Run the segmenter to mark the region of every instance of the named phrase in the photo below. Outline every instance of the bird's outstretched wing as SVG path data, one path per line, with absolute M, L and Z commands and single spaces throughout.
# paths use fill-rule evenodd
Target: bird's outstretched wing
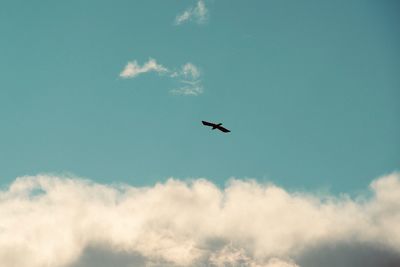
M 206 121 L 202 121 L 202 124 L 206 126 L 210 126 L 214 127 L 217 126 L 213 123 L 208 122 Z
M 229 132 L 231 131 L 221 126 L 219 126 L 216 128 L 225 133 Z

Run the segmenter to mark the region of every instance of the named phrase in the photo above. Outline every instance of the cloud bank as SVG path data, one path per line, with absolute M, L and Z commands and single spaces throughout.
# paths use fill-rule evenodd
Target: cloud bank
M 400 266 L 400 174 L 392 174 L 376 180 L 370 185 L 371 195 L 352 198 L 345 196 L 319 195 L 301 192 L 289 192 L 278 186 L 234 179 L 222 190 L 203 178 L 187 182 L 172 179 L 151 187 L 134 187 L 127 185 L 104 185 L 77 178 L 68 178 L 43 175 L 17 178 L 9 187 L 0 192 L 0 266 L 14 267 L 37 267 L 50 266 L 54 267 L 129 266 L 217 266 L 281 267 L 346 266 Z
M 162 74 L 166 75 L 177 82 L 178 84 L 177 88 L 170 90 L 171 93 L 176 95 L 197 96 L 203 93 L 203 88 L 201 78 L 200 79 L 201 73 L 199 68 L 192 63 L 188 62 L 178 69 L 177 70 L 169 69 L 160 64 L 159 65 L 155 59 L 150 58 L 150 59 L 141 66 L 140 66 L 136 60 L 128 62 L 124 69 L 123 69 L 119 75 L 122 78 L 127 79 L 131 79 L 148 72 L 155 72 L 162 76 Z
M 206 22 L 208 18 L 208 11 L 204 2 L 205 1 L 199 0 L 195 6 L 196 7 L 191 7 L 187 9 L 182 13 L 178 15 L 175 19 L 175 25 L 180 25 L 186 22 L 193 21 L 198 24 L 202 24 Z

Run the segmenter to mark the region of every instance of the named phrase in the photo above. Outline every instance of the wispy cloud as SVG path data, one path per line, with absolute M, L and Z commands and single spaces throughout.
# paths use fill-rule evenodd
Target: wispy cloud
M 307 267 L 322 266 L 326 267 L 341 266 L 400 266 L 400 174 L 393 174 L 375 180 L 371 185 L 371 197 L 360 195 L 355 198 L 299 192 L 290 192 L 272 184 L 260 184 L 254 181 L 233 179 L 223 190 L 203 178 L 187 182 L 172 179 L 151 187 L 134 187 L 127 185 L 104 185 L 81 179 L 49 176 L 18 177 L 9 188 L 0 191 L 0 266 L 36 267 L 47 266 L 57 267 L 140 266 L 190 266 Z
M 205 23 L 207 21 L 208 17 L 208 11 L 204 1 L 203 0 L 199 0 L 195 6 L 196 7 L 191 7 L 187 9 L 182 13 L 178 15 L 175 19 L 175 25 L 180 25 L 184 23 L 189 21 L 193 21 L 199 24 Z
M 168 69 L 161 65 L 157 63 L 155 59 L 150 58 L 148 61 L 141 66 L 138 64 L 136 60 L 134 61 L 128 62 L 124 69 L 122 71 L 119 76 L 123 78 L 133 78 L 141 74 L 148 72 L 152 72 L 163 73 L 168 72 Z
M 196 84 L 194 85 L 190 85 L 184 86 L 177 88 L 173 89 L 170 91 L 172 94 L 181 95 L 193 96 L 197 96 L 203 93 L 203 87 L 200 85 Z
M 170 91 L 172 94 L 197 96 L 203 93 L 203 88 L 200 77 L 201 73 L 198 67 L 191 63 L 186 63 L 178 72 L 174 72 L 171 76 L 175 78 L 179 79 L 179 88 L 174 89 Z
M 186 63 L 182 68 L 182 75 L 187 79 L 193 80 L 194 79 L 198 79 L 200 76 L 200 72 L 198 68 L 194 65 L 191 63 Z
M 188 62 L 178 69 L 176 70 L 170 69 L 162 65 L 157 63 L 158 62 L 154 59 L 151 58 L 141 66 L 137 62 L 136 60 L 127 63 L 125 67 L 119 75 L 121 78 L 128 79 L 134 78 L 141 74 L 149 72 L 156 72 L 159 74 L 163 74 L 173 79 L 176 83 L 177 88 L 170 90 L 171 93 L 176 95 L 197 96 L 203 93 L 203 89 L 202 82 L 200 78 L 201 74 L 199 68 L 192 63 Z

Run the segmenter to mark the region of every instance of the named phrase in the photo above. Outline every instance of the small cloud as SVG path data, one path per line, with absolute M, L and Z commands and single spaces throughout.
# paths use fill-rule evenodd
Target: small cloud
M 187 78 L 194 79 L 198 79 L 200 75 L 200 71 L 199 70 L 196 66 L 191 63 L 186 63 L 182 68 L 182 74 Z
M 195 96 L 199 95 L 203 92 L 203 88 L 200 77 L 201 75 L 200 69 L 192 63 L 188 62 L 178 69 L 172 70 L 162 65 L 157 63 L 155 59 L 150 58 L 147 62 L 140 66 L 136 60 L 127 63 L 125 67 L 119 75 L 122 78 L 126 79 L 133 78 L 143 73 L 152 72 L 156 72 L 159 74 L 165 74 L 178 83 L 178 89 L 174 89 L 170 91 L 172 94 L 179 95 Z
M 192 11 L 190 10 L 185 10 L 184 12 L 176 17 L 175 22 L 178 26 L 179 25 L 188 20 L 189 20 L 192 15 Z
M 198 1 L 195 7 L 191 7 L 187 9 L 182 13 L 178 15 L 175 19 L 175 25 L 180 25 L 185 22 L 192 21 L 197 22 L 195 23 L 201 24 L 206 22 L 208 17 L 208 11 L 204 1 L 200 0 L 201 1 Z
M 128 62 L 124 69 L 119 75 L 120 77 L 125 78 L 133 78 L 139 75 L 140 74 L 153 71 L 159 73 L 163 73 L 168 72 L 168 69 L 161 65 L 157 63 L 155 59 L 150 58 L 148 61 L 141 66 L 138 64 L 136 60 L 134 61 Z
M 180 88 L 174 89 L 170 91 L 172 94 L 179 95 L 193 96 L 197 96 L 203 93 L 203 87 L 200 78 L 201 74 L 199 68 L 193 64 L 189 62 L 182 66 L 180 70 L 172 73 L 171 77 L 175 78 L 179 78 Z
M 199 78 L 200 74 L 200 71 L 198 67 L 191 63 L 186 63 L 186 64 L 182 66 L 180 70 L 172 72 L 169 76 L 173 78 L 178 77 L 183 77 L 188 78 L 195 79 Z
M 197 96 L 203 93 L 203 87 L 201 86 L 197 86 L 197 85 L 195 86 L 186 86 L 176 89 L 174 89 L 170 91 L 172 94 L 179 95 L 193 96 Z

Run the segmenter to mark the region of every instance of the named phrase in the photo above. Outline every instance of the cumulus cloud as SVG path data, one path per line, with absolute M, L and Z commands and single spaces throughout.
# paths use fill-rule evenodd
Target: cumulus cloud
M 122 78 L 133 78 L 139 75 L 144 73 L 151 72 L 163 73 L 168 72 L 168 69 L 161 65 L 157 63 L 155 59 L 150 58 L 148 61 L 141 66 L 138 64 L 136 60 L 134 61 L 128 62 L 127 64 L 120 74 L 121 79 Z
M 54 267 L 129 266 L 241 266 L 257 267 L 370 266 L 370 259 L 377 266 L 400 266 L 400 174 L 392 174 L 376 180 L 371 184 L 371 196 L 325 196 L 301 192 L 289 192 L 273 184 L 260 184 L 255 181 L 232 179 L 223 190 L 203 178 L 188 182 L 172 179 L 151 187 L 135 187 L 127 185 L 105 185 L 77 178 L 68 178 L 43 175 L 17 178 L 9 187 L 0 192 L 0 266 L 17 267 L 35 267 L 50 266 Z M 328 251 L 329 257 L 321 258 Z M 326 258 L 333 262 L 322 262 Z
M 189 21 L 193 21 L 199 24 L 205 23 L 207 21 L 208 15 L 208 11 L 204 2 L 205 1 L 199 0 L 195 6 L 196 7 L 191 7 L 187 9 L 182 13 L 178 15 L 175 19 L 175 25 L 180 25 L 184 23 Z

